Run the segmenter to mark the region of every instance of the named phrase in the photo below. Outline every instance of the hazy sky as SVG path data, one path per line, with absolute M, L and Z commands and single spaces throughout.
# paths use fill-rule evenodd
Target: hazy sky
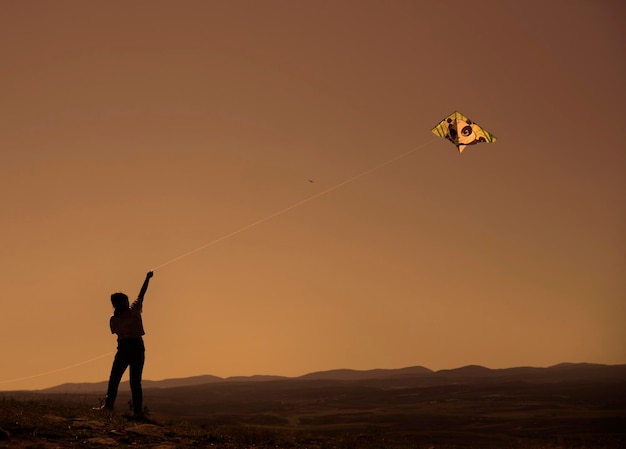
M 0 1 L 0 161 L 1 229 L 0 276 L 2 289 L 0 390 L 40 388 L 65 383 L 107 380 L 116 343 L 108 328 L 111 292 L 122 291 L 135 298 L 146 271 L 298 203 L 417 147 L 411 154 L 204 249 L 157 269 L 146 297 L 144 320 L 147 355 L 144 378 L 157 379 L 207 374 L 223 376 L 261 374 L 294 375 L 334 368 L 372 369 L 422 365 L 436 370 L 478 363 L 492 368 L 569 362 L 626 363 L 626 148 L 624 137 L 626 8 L 621 1 L 371 1 Z M 460 157 L 454 146 L 430 133 L 431 128 L 456 109 L 497 136 L 497 142 L 467 148 Z

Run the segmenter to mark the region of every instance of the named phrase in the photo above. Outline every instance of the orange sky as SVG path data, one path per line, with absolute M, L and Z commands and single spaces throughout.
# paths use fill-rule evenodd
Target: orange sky
M 205 374 L 224 376 L 260 374 L 297 375 L 331 368 L 395 368 L 420 364 L 435 370 L 477 363 L 491 368 L 571 362 L 626 363 L 626 238 L 624 112 L 626 89 L 624 6 L 620 1 L 479 1 L 286 1 L 112 1 L 2 2 L 0 21 L 0 156 L 2 312 L 0 390 L 41 388 L 67 382 L 106 381 L 113 355 L 91 360 L 115 350 L 115 337 L 108 332 L 109 295 L 116 290 L 136 296 L 146 271 L 336 185 L 416 147 L 416 152 L 302 205 L 155 271 L 143 311 L 148 356 L 143 378 L 158 379 Z M 432 141 L 431 127 L 457 109 L 497 136 L 498 142 L 467 148 L 461 157 L 443 138 Z

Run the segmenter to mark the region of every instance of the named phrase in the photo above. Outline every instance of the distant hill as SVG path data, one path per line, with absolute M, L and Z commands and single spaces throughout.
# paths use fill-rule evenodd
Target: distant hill
M 415 366 L 399 369 L 383 369 L 361 370 L 343 369 L 315 372 L 298 377 L 298 379 L 311 380 L 327 379 L 334 380 L 354 380 L 379 379 L 399 376 L 433 374 L 433 370 L 420 366 Z
M 449 370 L 441 370 L 434 373 L 439 377 L 457 381 L 474 381 L 485 380 L 539 382 L 586 381 L 626 381 L 626 365 L 609 365 L 585 363 L 563 363 L 546 368 L 528 367 L 519 367 L 500 369 L 490 369 L 482 366 L 472 365 Z
M 363 385 L 373 385 L 381 387 L 429 386 L 489 382 L 539 382 L 546 383 L 568 381 L 626 381 L 626 365 L 607 365 L 583 363 L 562 363 L 548 368 L 526 367 L 518 367 L 502 369 L 493 369 L 476 365 L 470 365 L 453 369 L 434 371 L 421 366 L 415 366 L 397 369 L 381 369 L 363 370 L 341 369 L 315 372 L 296 377 L 288 377 L 268 375 L 238 376 L 224 378 L 211 375 L 204 375 L 185 378 L 166 379 L 157 381 L 143 380 L 143 389 L 165 389 L 227 383 L 296 382 L 352 382 Z M 107 381 L 93 383 L 67 383 L 39 391 L 43 393 L 91 394 L 104 393 L 107 387 Z M 126 380 L 120 386 L 120 391 L 129 391 L 129 386 Z
M 185 386 L 193 386 L 222 381 L 225 379 L 212 375 L 203 375 L 184 378 L 165 379 L 160 381 L 144 380 L 142 383 L 144 388 L 171 388 Z M 106 391 L 108 382 L 105 381 L 94 383 L 67 383 L 46 389 L 40 390 L 41 392 L 52 393 L 90 394 L 91 393 L 102 393 Z M 120 390 L 125 391 L 129 390 L 129 382 L 125 381 L 120 384 Z
M 275 380 L 288 379 L 287 377 L 266 375 L 239 376 L 224 378 L 211 375 L 202 375 L 194 377 L 166 379 L 157 381 L 151 380 L 143 380 L 142 384 L 144 389 L 163 389 L 181 387 L 190 387 L 221 382 L 259 382 Z M 102 393 L 106 391 L 108 382 L 106 381 L 92 383 L 67 383 L 45 389 L 38 391 L 46 393 L 59 393 L 82 394 Z M 130 391 L 129 382 L 125 381 L 120 383 L 120 391 Z

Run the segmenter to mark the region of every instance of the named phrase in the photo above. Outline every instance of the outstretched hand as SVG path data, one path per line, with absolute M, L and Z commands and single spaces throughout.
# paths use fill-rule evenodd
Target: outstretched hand
M 153 272 L 149 271 L 146 275 L 146 277 L 142 285 L 141 289 L 137 298 L 143 301 L 143 299 L 148 287 L 150 278 L 153 276 Z

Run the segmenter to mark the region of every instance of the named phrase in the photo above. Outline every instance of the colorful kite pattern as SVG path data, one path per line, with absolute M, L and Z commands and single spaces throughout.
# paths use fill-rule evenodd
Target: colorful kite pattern
M 476 144 L 482 142 L 496 142 L 496 137 L 469 119 L 459 112 L 455 111 L 440 122 L 437 126 L 432 129 L 433 133 L 448 140 L 457 146 L 460 154 L 467 146 Z

